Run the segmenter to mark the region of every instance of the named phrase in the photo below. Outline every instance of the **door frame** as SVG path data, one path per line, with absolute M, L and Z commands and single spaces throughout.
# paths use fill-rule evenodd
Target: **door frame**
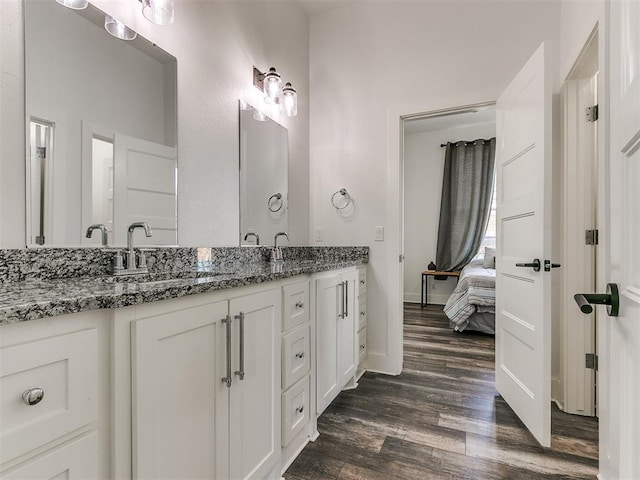
M 391 287 L 389 291 L 387 319 L 388 358 L 378 360 L 372 353 L 368 358 L 368 370 L 383 371 L 396 375 L 401 373 L 403 361 L 403 328 L 404 228 L 404 120 L 453 115 L 496 105 L 496 98 L 479 97 L 477 93 L 456 97 L 422 102 L 423 108 L 416 107 L 419 103 L 389 109 L 387 113 L 387 155 L 388 159 L 387 192 L 387 216 L 391 227 L 388 234 L 387 263 L 388 283 Z
M 562 111 L 561 135 L 562 139 L 563 186 L 562 255 L 566 267 L 562 271 L 562 310 L 560 334 L 560 379 L 552 378 L 552 397 L 563 411 L 574 414 L 596 416 L 596 370 L 586 371 L 584 361 L 586 353 L 597 353 L 596 342 L 597 308 L 592 317 L 585 317 L 577 308 L 571 296 L 580 291 L 596 291 L 596 262 L 599 246 L 585 246 L 584 229 L 598 229 L 597 203 L 599 199 L 597 188 L 598 174 L 597 170 L 602 159 L 598 151 L 600 122 L 593 124 L 593 146 L 585 145 L 583 134 L 589 139 L 592 134 L 585 127 L 584 111 L 575 108 L 584 101 L 584 96 L 593 96 L 593 88 L 586 94 L 582 83 L 594 83 L 596 93 L 600 90 L 593 79 L 600 71 L 598 40 L 599 33 L 597 25 L 587 39 L 563 82 L 561 93 Z M 586 203 L 587 198 L 593 199 L 591 206 Z M 573 264 L 569 264 L 569 257 L 573 257 Z M 572 140 L 577 141 L 578 146 L 574 147 Z M 559 385 L 553 384 L 559 379 Z

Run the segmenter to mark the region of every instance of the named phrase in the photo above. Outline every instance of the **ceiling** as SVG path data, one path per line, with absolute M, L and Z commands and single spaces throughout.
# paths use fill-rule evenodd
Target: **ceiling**
M 404 130 L 405 134 L 426 132 L 442 130 L 458 126 L 464 126 L 487 123 L 495 123 L 496 117 L 495 107 L 476 110 L 478 111 L 450 115 L 406 120 L 404 124 Z

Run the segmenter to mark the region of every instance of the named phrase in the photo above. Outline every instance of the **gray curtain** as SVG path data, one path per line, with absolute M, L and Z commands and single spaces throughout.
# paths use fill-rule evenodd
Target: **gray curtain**
M 457 271 L 469 263 L 478 251 L 485 234 L 490 213 L 493 188 L 495 157 L 495 138 L 488 140 L 478 140 L 471 142 L 448 143 L 446 148 L 442 195 L 436 257 L 436 269 L 442 271 Z

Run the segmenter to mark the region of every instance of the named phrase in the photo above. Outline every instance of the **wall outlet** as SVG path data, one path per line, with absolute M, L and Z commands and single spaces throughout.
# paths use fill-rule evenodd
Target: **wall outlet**
M 324 232 L 322 228 L 316 227 L 314 231 L 314 241 L 317 242 L 323 242 L 324 238 Z
M 375 229 L 375 241 L 384 241 L 384 227 L 382 226 L 376 226 Z

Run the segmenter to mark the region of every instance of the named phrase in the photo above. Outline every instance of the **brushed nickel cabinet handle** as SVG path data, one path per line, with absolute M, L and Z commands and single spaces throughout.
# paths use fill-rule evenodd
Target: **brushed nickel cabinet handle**
M 304 411 L 304 406 L 299 406 L 301 407 L 296 408 L 296 412 L 301 413 Z
M 298 301 L 295 305 L 296 308 L 300 308 L 300 309 L 304 307 L 304 303 L 302 301 Z
M 26 405 L 31 406 L 36 405 L 41 402 L 44 397 L 44 390 L 40 388 L 31 388 L 22 393 L 22 399 Z
M 298 352 L 300 353 L 296 353 L 295 356 L 296 358 L 300 359 L 304 358 L 304 352 Z
M 232 385 L 231 362 L 231 346 L 232 340 L 231 336 L 232 334 L 231 329 L 232 319 L 231 315 L 227 315 L 223 320 L 222 318 L 222 323 L 226 324 L 226 376 L 222 378 L 222 382 L 224 382 L 229 389 Z
M 241 381 L 244 380 L 245 373 L 244 368 L 245 339 L 245 335 L 244 324 L 245 316 L 244 312 L 240 312 L 239 315 L 235 315 L 235 319 L 240 321 L 239 330 L 240 341 L 239 348 L 239 370 L 233 372 L 238 376 Z

